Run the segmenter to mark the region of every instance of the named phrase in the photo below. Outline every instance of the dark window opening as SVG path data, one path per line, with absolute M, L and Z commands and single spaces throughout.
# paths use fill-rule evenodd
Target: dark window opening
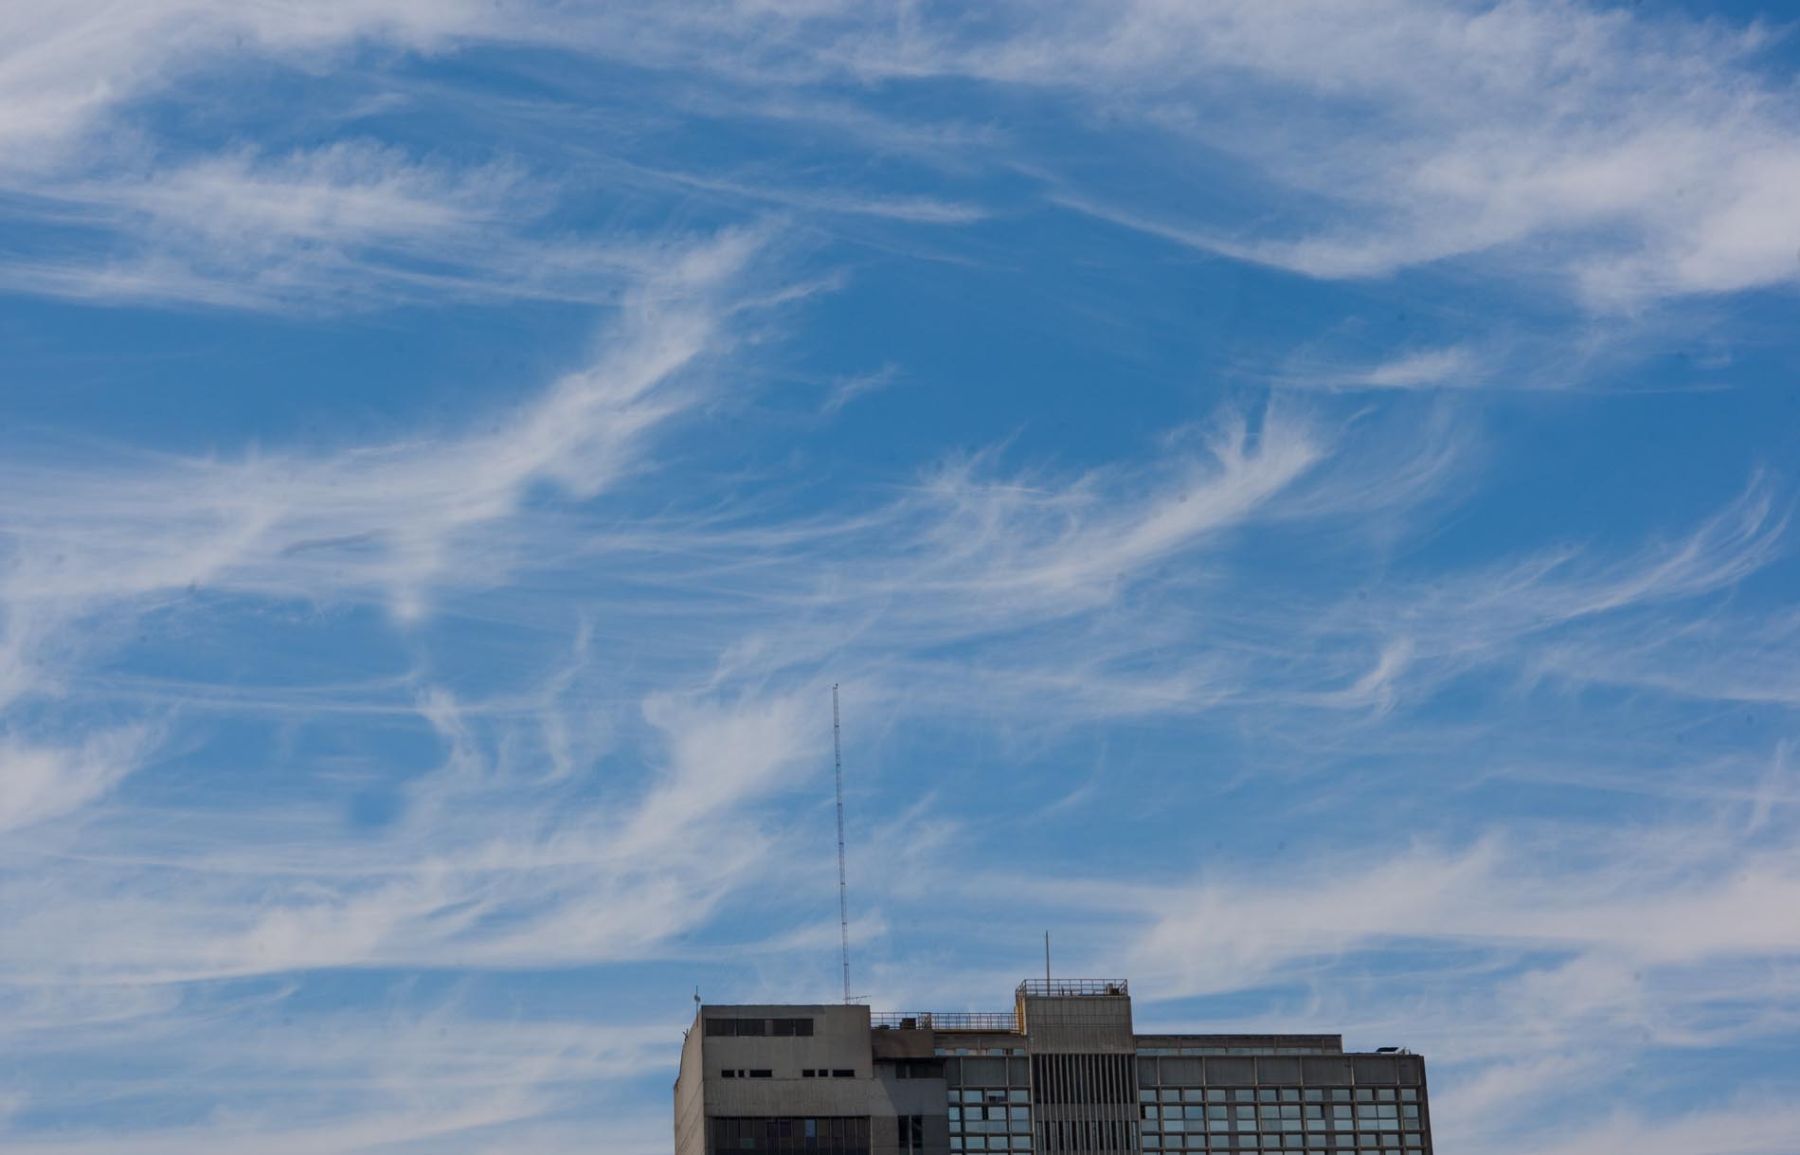
M 811 1018 L 777 1018 L 770 1021 L 769 1034 L 779 1037 L 811 1037 L 814 1033 L 814 1024 Z
M 705 1022 L 705 1035 L 712 1037 L 810 1037 L 814 1035 L 814 1021 L 809 1018 L 778 1018 L 774 1019 L 730 1018 L 708 1018 Z
M 738 1152 L 807 1152 L 816 1155 L 870 1155 L 870 1125 L 867 1117 L 759 1118 L 710 1118 L 711 1151 L 716 1155 Z

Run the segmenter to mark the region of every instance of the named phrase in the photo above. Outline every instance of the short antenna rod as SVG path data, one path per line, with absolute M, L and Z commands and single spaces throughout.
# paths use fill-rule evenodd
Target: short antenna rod
M 836 814 L 842 978 L 844 1004 L 849 1005 L 851 1001 L 849 934 L 848 928 L 846 852 L 840 718 L 838 685 L 834 683 L 832 688 L 834 770 L 836 793 Z
M 1044 937 L 1045 945 L 1045 992 L 1047 997 L 1052 994 L 1051 967 L 1051 933 L 1047 930 Z

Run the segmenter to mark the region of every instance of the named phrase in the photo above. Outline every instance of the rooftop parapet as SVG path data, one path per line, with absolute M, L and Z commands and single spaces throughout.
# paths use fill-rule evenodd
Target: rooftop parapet
M 874 1029 L 954 1031 L 1001 1033 L 1018 1033 L 1017 1014 L 1009 1012 L 975 1013 L 956 1012 L 883 1012 L 870 1015 Z
M 1016 993 L 1018 997 L 1052 998 L 1105 997 L 1129 997 L 1128 980 L 1080 979 L 1058 979 L 1050 980 L 1028 979 L 1019 984 Z

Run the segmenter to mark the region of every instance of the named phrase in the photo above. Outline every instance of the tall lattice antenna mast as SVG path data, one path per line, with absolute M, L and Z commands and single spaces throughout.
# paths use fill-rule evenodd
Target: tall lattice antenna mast
M 836 792 L 836 809 L 841 955 L 844 1003 L 851 1004 L 850 963 L 847 894 L 846 852 L 840 718 L 838 685 L 834 682 L 832 689 L 834 768 Z

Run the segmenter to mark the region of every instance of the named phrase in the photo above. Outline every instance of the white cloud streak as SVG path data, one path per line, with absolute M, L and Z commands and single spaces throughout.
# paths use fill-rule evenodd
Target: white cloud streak
M 235 6 L 200 0 L 158 0 L 122 19 L 110 7 L 82 2 L 11 18 L 10 52 L 0 57 L 1 136 L 32 162 L 24 188 L 56 200 L 136 201 L 135 231 L 164 240 L 206 238 L 250 213 L 278 217 L 269 234 L 239 233 L 211 267 L 186 246 L 155 247 L 125 262 L 21 264 L 8 275 L 21 288 L 88 296 L 175 295 L 227 303 L 319 297 L 322 287 L 293 270 L 308 232 L 327 227 L 339 247 L 373 227 L 380 242 L 436 230 L 450 242 L 469 225 L 466 178 L 423 186 L 410 159 L 345 173 L 343 150 L 249 166 L 228 154 L 162 165 L 149 181 L 98 187 L 67 158 L 131 101 L 159 91 L 196 62 L 223 59 L 232 45 L 279 61 L 307 61 L 375 42 L 418 53 L 492 44 L 542 43 L 671 72 L 705 62 L 699 78 L 750 110 L 824 101 L 842 112 L 842 96 L 810 93 L 844 77 L 868 84 L 964 77 L 1028 92 L 1066 92 L 1097 114 L 1125 117 L 1184 148 L 1215 148 L 1241 158 L 1333 225 L 1256 225 L 1172 219 L 1166 208 L 1056 177 L 1052 200 L 1179 243 L 1326 278 L 1379 276 L 1443 260 L 1490 254 L 1522 269 L 1561 277 L 1593 307 L 1629 311 L 1669 298 L 1790 284 L 1799 273 L 1800 224 L 1787 193 L 1800 169 L 1800 109 L 1758 70 L 1762 35 L 1542 0 L 1491 5 L 1382 0 L 1376 11 L 1320 0 L 1274 6 L 1239 1 L 1198 7 L 1159 0 L 1037 8 L 1007 5 L 1002 18 L 974 24 L 915 15 L 897 24 L 844 4 L 659 6 L 569 14 L 535 5 L 417 4 L 402 0 Z M 697 187 L 815 212 L 878 216 L 916 224 L 969 224 L 991 214 L 990 207 L 929 197 L 829 191 L 695 172 Z M 507 292 L 559 292 L 525 275 L 537 262 L 501 229 L 490 229 L 485 245 L 504 267 L 462 271 L 464 282 Z M 1426 366 L 1398 366 L 1367 376 L 1370 387 L 1409 387 Z M 389 266 L 392 253 L 355 253 L 354 268 Z M 979 148 L 949 133 L 931 146 L 940 153 Z M 218 223 L 189 211 L 214 202 L 228 206 Z
M 414 0 L 324 0 L 320 3 L 275 2 L 244 5 L 207 0 L 157 0 L 123 9 L 99 0 L 76 0 L 54 6 L 12 6 L 4 15 L 0 31 L 0 139 L 10 167 L 52 165 L 66 158 L 67 150 L 91 136 L 118 105 L 162 90 L 200 62 L 214 63 L 242 51 L 301 57 L 338 52 L 362 40 L 386 40 L 419 50 L 445 46 L 461 36 L 504 34 L 506 6 L 455 1 L 423 4 Z
M 15 8 L 0 17 L 0 177 L 27 219 L 86 238 L 11 260 L 7 285 L 66 297 L 288 309 L 480 294 L 610 301 L 621 307 L 600 356 L 482 428 L 328 451 L 74 464 L 20 457 L 0 468 L 1 871 L 3 1028 L 45 1055 L 58 1031 L 80 1027 L 97 1055 L 202 1016 L 185 992 L 283 976 L 603 966 L 708 952 L 728 901 L 809 893 L 791 794 L 821 762 L 820 690 L 840 678 L 891 719 L 979 725 L 1037 750 L 1096 720 L 1169 723 L 1245 739 L 1275 776 L 1285 750 L 1392 758 L 1419 781 L 1455 790 L 1508 757 L 1551 779 L 1633 780 L 1648 797 L 1712 809 L 1592 829 L 1495 816 L 1489 838 L 1428 840 L 1386 854 L 1329 852 L 1295 873 L 1217 872 L 1131 887 L 1083 866 L 1040 885 L 1045 905 L 1093 918 L 1098 942 L 1132 941 L 1143 990 L 1200 995 L 1310 987 L 1320 1016 L 1418 1032 L 1451 1073 L 1443 1117 L 1492 1124 L 1467 1150 L 1775 1152 L 1792 1119 L 1613 1117 L 1567 1145 L 1509 1122 L 1520 1103 L 1604 1080 L 1591 1038 L 1629 1037 L 1638 1053 L 1762 1039 L 1800 1021 L 1800 928 L 1779 913 L 1800 907 L 1787 748 L 1740 787 L 1731 759 L 1660 777 L 1629 746 L 1578 769 L 1536 762 L 1526 734 L 1441 723 L 1428 708 L 1449 689 L 1520 699 L 1538 684 L 1701 703 L 1793 705 L 1796 623 L 1729 600 L 1787 556 L 1778 482 L 1763 476 L 1713 518 L 1639 547 L 1565 543 L 1420 573 L 1370 523 L 1413 516 L 1468 466 L 1458 431 L 1430 421 L 1392 438 L 1291 408 L 1223 418 L 1138 463 L 1013 469 L 999 450 L 938 465 L 895 497 L 850 496 L 829 513 L 794 518 L 739 496 L 616 517 L 607 500 L 651 472 L 650 445 L 721 397 L 717 372 L 751 308 L 761 233 L 724 233 L 712 244 L 619 240 L 565 251 L 541 229 L 565 190 L 526 161 L 453 159 L 367 137 L 272 147 L 159 139 L 130 113 L 193 77 L 250 63 L 328 67 L 373 44 L 421 54 L 529 42 L 681 78 L 711 115 L 833 126 L 840 141 L 959 175 L 1025 172 L 1050 202 L 1189 247 L 1325 278 L 1373 278 L 1454 260 L 1565 282 L 1597 311 L 1790 283 L 1795 274 L 1796 111 L 1759 69 L 1756 36 L 1567 4 L 1086 4 L 1007 8 L 991 22 L 891 21 L 845 3 L 618 6 L 546 23 L 546 8 L 384 0 L 248 5 L 184 2 Z M 193 714 L 230 701 L 272 737 L 221 779 L 273 773 L 284 736 L 361 708 L 401 718 L 442 757 L 394 788 L 393 816 L 366 829 L 345 820 L 342 789 L 283 803 L 124 798 L 170 728 L 162 717 L 76 737 L 68 719 L 124 683 L 98 659 L 153 613 L 178 612 L 227 632 L 271 606 L 383 607 L 415 648 L 446 602 L 486 626 L 581 602 L 574 656 L 524 691 L 465 691 L 428 662 L 369 689 L 236 687 L 217 671 L 171 690 Z M 204 1060 L 314 1087 L 350 1073 L 382 1090 L 330 1120 L 263 1106 L 174 1131 L 129 1130 L 132 1150 L 572 1150 L 591 1140 L 560 1121 L 570 1082 L 601 1083 L 642 1060 L 661 1028 L 592 1043 L 591 1026 L 424 1017 L 372 1033 L 338 1023 L 281 1066 L 279 1032 L 254 1033 Z M 1255 167 L 1260 217 L 1202 216 L 1059 170 L 972 114 L 900 121 L 881 95 L 945 80 L 1070 102 L 1054 114 L 1119 120 L 1174 152 L 1213 148 Z M 692 174 L 689 186 L 732 202 L 939 230 L 994 221 L 1020 207 L 781 171 Z M 932 871 L 981 820 L 928 797 L 894 822 L 865 881 L 870 936 L 989 878 Z M 1476 345 L 1425 342 L 1299 382 L 1346 393 L 1442 390 L 1486 379 Z M 47 1083 L 1 1098 L 0 1140 L 16 1151 L 116 1151 L 118 1133 L 50 1139 L 27 1127 Z M 1423 960 L 1406 998 L 1321 996 L 1398 947 Z M 1249 548 L 1288 549 L 1309 535 L 1290 584 L 1246 563 Z M 757 948 L 781 965 L 816 938 L 786 926 Z M 1361 783 L 1309 778 L 1305 794 L 1354 800 Z M 1631 719 L 1605 715 L 1592 745 L 1628 736 Z M 1071 796 L 1114 805 L 1097 771 Z M 886 376 L 844 382 L 828 413 Z
M 966 23 L 922 14 L 896 24 L 836 3 L 777 9 L 743 4 L 672 16 L 633 46 L 670 67 L 730 42 L 748 63 L 733 79 L 767 84 L 784 69 L 802 83 L 837 74 L 869 82 L 964 77 L 1027 91 L 1068 93 L 1098 117 L 1123 118 L 1179 147 L 1219 149 L 1248 163 L 1306 207 L 1260 227 L 1178 217 L 1163 206 L 1058 177 L 1049 194 L 1058 203 L 1185 245 L 1324 278 L 1371 278 L 1434 262 L 1489 254 L 1525 271 L 1558 276 L 1595 308 L 1636 309 L 1666 298 L 1783 285 L 1799 277 L 1800 223 L 1789 194 L 1800 159 L 1800 109 L 1758 62 L 1767 34 L 1551 0 L 1442 4 L 1405 0 L 1353 6 L 1326 0 L 1270 5 L 1244 0 L 1200 6 L 1161 0 L 1007 7 L 999 18 Z
M 143 729 L 130 728 L 96 734 L 74 747 L 31 745 L 0 737 L 0 832 L 71 814 L 105 795 L 136 766 L 152 744 Z
M 1756 71 L 1759 31 L 1739 33 L 1563 3 L 1437 4 L 1386 0 L 1374 10 L 1334 3 L 1189 5 L 1143 0 L 1128 5 L 1076 8 L 978 56 L 955 51 L 952 66 L 1022 84 L 1086 87 L 1113 109 L 1128 108 L 1178 135 L 1235 151 L 1299 192 L 1332 205 L 1346 223 L 1294 236 L 1236 237 L 1221 227 L 1155 226 L 1165 237 L 1322 277 L 1367 277 L 1454 257 L 1497 251 L 1568 276 L 1591 304 L 1626 308 L 1672 295 L 1731 291 L 1792 282 L 1800 224 L 1785 193 L 1800 157 L 1800 108 Z M 1317 130 L 1271 131 L 1243 101 L 1272 99 L 1320 114 Z M 1222 102 L 1251 116 L 1207 114 Z
M 1467 348 L 1453 347 L 1410 352 L 1365 368 L 1282 378 L 1279 383 L 1285 386 L 1339 389 L 1401 390 L 1451 388 L 1467 388 L 1480 383 L 1487 373 L 1477 356 Z

